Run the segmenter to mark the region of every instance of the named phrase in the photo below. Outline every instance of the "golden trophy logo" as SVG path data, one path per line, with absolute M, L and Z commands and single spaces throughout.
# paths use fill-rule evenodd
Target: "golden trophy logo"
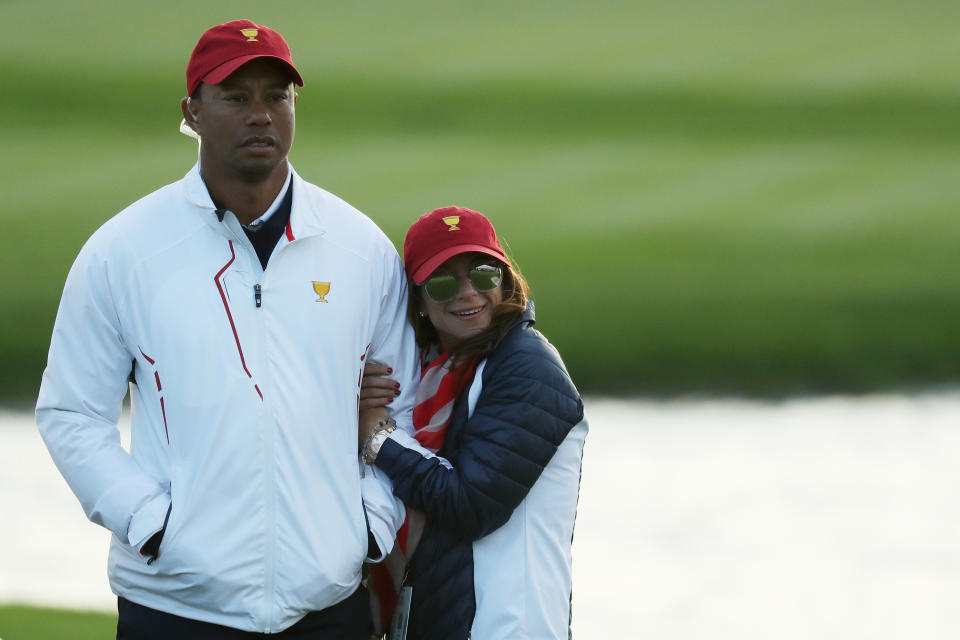
M 246 37 L 248 42 L 258 42 L 257 38 L 258 34 L 258 29 L 252 28 L 248 28 L 244 29 L 241 29 L 241 34 Z
M 460 216 L 448 216 L 442 218 L 442 221 L 449 226 L 448 231 L 460 230 L 460 227 L 456 226 L 460 223 Z
M 313 281 L 313 288 L 315 292 L 319 297 L 317 298 L 316 302 L 328 303 L 329 301 L 324 298 L 329 292 L 331 283 L 329 282 Z

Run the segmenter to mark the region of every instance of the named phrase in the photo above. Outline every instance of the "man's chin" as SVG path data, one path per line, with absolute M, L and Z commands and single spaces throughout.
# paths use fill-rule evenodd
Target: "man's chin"
M 263 182 L 273 177 L 286 166 L 286 157 L 279 159 L 274 158 L 245 162 L 234 168 L 237 174 L 244 182 L 253 183 Z

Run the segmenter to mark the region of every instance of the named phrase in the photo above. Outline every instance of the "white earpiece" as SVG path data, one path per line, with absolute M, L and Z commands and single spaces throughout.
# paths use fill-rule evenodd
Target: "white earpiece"
M 189 109 L 189 106 L 191 102 L 191 98 L 187 97 L 186 99 L 187 103 L 187 109 L 191 116 L 191 118 L 194 122 L 198 122 L 199 119 L 197 114 L 193 112 Z

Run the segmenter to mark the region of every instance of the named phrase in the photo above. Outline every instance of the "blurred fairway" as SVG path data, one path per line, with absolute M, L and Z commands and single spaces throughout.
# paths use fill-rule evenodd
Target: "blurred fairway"
M 285 33 L 304 78 L 292 161 L 302 175 L 348 200 L 376 220 L 398 245 L 414 217 L 439 205 L 460 204 L 486 212 L 508 242 L 532 284 L 541 328 L 560 349 L 581 389 L 590 392 L 772 394 L 930 385 L 960 381 L 960 4 L 953 2 L 594 2 L 525 2 L 281 3 L 202 3 L 12 2 L 0 2 L 0 111 L 3 121 L 0 317 L 0 396 L 15 400 L 35 394 L 64 277 L 82 242 L 109 216 L 155 188 L 180 178 L 195 161 L 196 143 L 177 133 L 185 60 L 203 29 L 232 18 L 248 17 Z
M 0 605 L 0 636 L 6 640 L 104 640 L 116 637 L 117 615 L 97 612 L 85 612 L 63 609 L 17 605 Z

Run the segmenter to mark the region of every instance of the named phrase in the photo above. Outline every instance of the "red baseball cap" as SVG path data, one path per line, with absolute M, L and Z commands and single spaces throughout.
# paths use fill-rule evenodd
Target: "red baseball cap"
M 208 29 L 201 37 L 191 55 L 186 71 L 187 87 L 188 95 L 192 95 L 201 82 L 214 85 L 219 84 L 242 65 L 252 60 L 263 57 L 275 59 L 286 64 L 297 86 L 303 86 L 303 80 L 293 63 L 290 50 L 284 38 L 276 31 L 248 20 L 234 20 Z
M 408 277 L 416 284 L 421 284 L 446 260 L 461 253 L 478 252 L 491 256 L 509 266 L 509 262 L 499 242 L 493 225 L 483 214 L 463 207 L 451 206 L 437 209 L 421 216 L 408 230 L 404 243 L 404 264 Z

